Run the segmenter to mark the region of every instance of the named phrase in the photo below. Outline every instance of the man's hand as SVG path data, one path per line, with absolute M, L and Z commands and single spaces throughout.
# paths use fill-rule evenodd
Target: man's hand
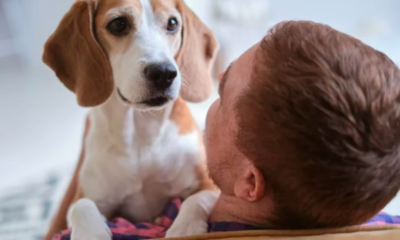
M 209 215 L 210 215 L 219 196 L 219 192 L 211 190 L 203 190 L 196 194 L 189 197 L 183 202 L 179 213 L 173 224 L 166 234 L 166 238 L 173 237 L 179 237 L 202 234 L 207 233 Z

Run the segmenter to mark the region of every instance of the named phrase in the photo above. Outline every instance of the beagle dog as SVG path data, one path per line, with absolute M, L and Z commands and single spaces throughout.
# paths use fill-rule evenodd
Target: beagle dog
M 172 197 L 190 198 L 183 202 L 181 213 L 166 236 L 179 236 L 206 232 L 206 220 L 218 196 L 205 168 L 205 157 L 201 134 L 185 102 L 201 102 L 208 98 L 212 91 L 211 69 L 218 49 L 218 44 L 213 34 L 185 4 L 183 0 L 77 0 L 45 45 L 43 60 L 56 74 L 59 79 L 67 88 L 75 93 L 79 104 L 85 107 L 93 107 L 89 113 L 81 156 L 72 181 L 46 239 L 50 239 L 54 234 L 68 226 L 72 228 L 72 240 L 110 240 L 111 236 L 105 220 L 116 216 L 123 217 L 133 222 L 151 221 L 158 216 Z

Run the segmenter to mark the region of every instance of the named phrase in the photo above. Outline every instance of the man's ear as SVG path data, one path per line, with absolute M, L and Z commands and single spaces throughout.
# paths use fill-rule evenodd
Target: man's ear
M 243 171 L 242 175 L 236 180 L 234 187 L 234 192 L 237 197 L 245 201 L 250 202 L 257 202 L 261 201 L 264 197 L 266 193 L 266 185 L 264 177 L 261 171 L 257 168 L 251 163 L 250 163 L 247 168 Z
M 76 94 L 78 103 L 82 106 L 91 107 L 99 105 L 105 102 L 111 94 L 114 88 L 114 83 L 112 75 L 112 70 L 106 54 L 97 41 L 94 31 L 93 21 L 97 0 L 81 0 L 74 3 L 69 12 L 64 16 L 56 30 L 48 40 L 45 46 L 43 56 L 43 60 L 56 74 L 59 79 L 65 86 Z

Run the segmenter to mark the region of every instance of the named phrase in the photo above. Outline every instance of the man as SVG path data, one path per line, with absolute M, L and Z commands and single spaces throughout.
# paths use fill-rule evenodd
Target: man
M 207 116 L 206 137 L 207 158 L 210 175 L 221 190 L 221 194 L 210 216 L 209 232 L 254 229 L 304 229 L 347 226 L 363 224 L 370 220 L 393 199 L 400 189 L 400 71 L 388 57 L 353 38 L 324 25 L 307 22 L 285 22 L 275 26 L 262 41 L 251 48 L 232 64 L 222 78 L 220 84 L 220 99 L 213 104 Z M 162 237 L 177 214 L 181 201 L 175 200 L 155 224 L 130 224 L 120 219 L 110 225 L 115 238 L 132 239 Z M 391 223 L 400 224 L 400 218 L 392 217 Z
M 309 22 L 284 22 L 273 28 L 267 36 L 233 63 L 220 82 L 220 99 L 215 102 L 208 113 L 206 135 L 207 162 L 211 176 L 222 192 L 211 216 L 211 221 L 241 222 L 269 229 L 301 229 L 348 226 L 361 224 L 369 220 L 389 203 L 400 190 L 400 71 L 388 57 L 357 40 L 326 26 Z

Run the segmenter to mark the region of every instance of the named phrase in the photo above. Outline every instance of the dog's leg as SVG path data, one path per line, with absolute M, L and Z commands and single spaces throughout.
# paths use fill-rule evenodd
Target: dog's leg
M 71 227 L 72 231 L 71 236 L 71 240 L 111 240 L 112 238 L 111 232 L 108 226 L 107 226 L 105 217 L 102 215 L 94 202 L 88 199 L 81 199 L 75 203 L 69 209 L 67 218 L 69 227 Z
M 202 234 L 207 232 L 209 215 L 210 215 L 219 196 L 219 192 L 212 190 L 203 190 L 194 195 L 190 196 L 183 202 L 179 213 L 173 224 L 166 234 L 166 237 L 179 237 Z

